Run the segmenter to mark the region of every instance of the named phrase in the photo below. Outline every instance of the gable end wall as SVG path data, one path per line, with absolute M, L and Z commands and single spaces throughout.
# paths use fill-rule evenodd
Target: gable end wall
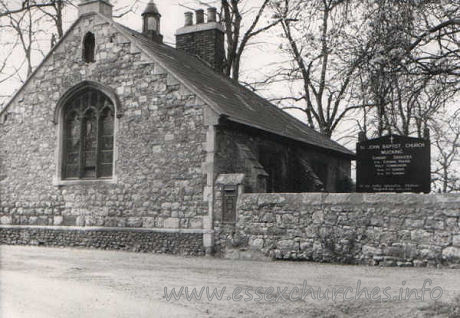
M 204 122 L 204 103 L 158 65 L 154 65 L 140 50 L 108 23 L 96 14 L 82 18 L 43 64 L 5 112 L 7 119 L 0 127 L 0 225 L 45 226 L 65 226 L 189 230 L 203 230 L 203 217 L 208 214 L 208 203 L 203 200 L 203 190 L 206 185 L 206 175 L 202 168 L 206 158 L 206 134 L 208 129 Z M 118 96 L 123 113 L 116 123 L 116 178 L 111 182 L 93 182 L 60 186 L 56 186 L 57 165 L 59 144 L 58 126 L 53 123 L 55 108 L 61 96 L 69 89 L 83 81 L 93 81 L 112 89 Z M 89 31 L 94 32 L 96 39 L 96 63 L 86 64 L 82 61 L 81 48 L 83 36 Z

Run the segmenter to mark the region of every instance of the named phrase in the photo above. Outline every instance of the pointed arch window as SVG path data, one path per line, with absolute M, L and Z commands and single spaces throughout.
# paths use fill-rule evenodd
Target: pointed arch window
M 114 124 L 114 106 L 111 100 L 103 93 L 95 89 L 87 88 L 71 99 L 64 105 L 63 132 L 63 158 L 62 173 L 63 179 L 88 179 L 111 178 L 113 173 Z
M 93 33 L 89 32 L 85 35 L 83 42 L 83 60 L 87 63 L 91 63 L 95 62 L 95 37 Z

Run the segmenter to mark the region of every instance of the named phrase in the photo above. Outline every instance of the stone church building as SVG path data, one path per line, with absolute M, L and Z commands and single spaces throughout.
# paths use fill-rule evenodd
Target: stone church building
M 161 16 L 155 4 L 149 3 L 143 15 L 143 31 L 138 33 L 112 20 L 112 5 L 106 0 L 86 0 L 79 4 L 80 16 L 0 113 L 0 242 L 8 244 L 35 244 L 111 248 L 199 255 L 213 250 L 213 229 L 224 219 L 231 223 L 234 214 L 224 215 L 234 202 L 217 208 L 215 204 L 217 193 L 237 197 L 236 185 L 245 192 L 337 192 L 350 175 L 350 162 L 355 155 L 339 144 L 313 130 L 251 91 L 225 76 L 221 72 L 225 58 L 223 26 L 217 21 L 215 9 L 208 9 L 206 22 L 203 10 L 186 14 L 186 24 L 176 32 L 176 48 L 164 44 L 160 30 Z M 216 183 L 222 184 L 217 192 Z

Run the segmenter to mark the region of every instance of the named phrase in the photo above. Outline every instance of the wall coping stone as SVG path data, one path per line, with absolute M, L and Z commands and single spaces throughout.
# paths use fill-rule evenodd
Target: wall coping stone
M 460 194 L 426 194 L 404 193 L 323 193 L 320 192 L 316 193 L 243 193 L 240 199 L 244 202 L 249 202 L 254 201 L 272 203 L 283 202 L 285 199 L 298 201 L 305 205 L 326 205 L 349 204 L 379 204 L 384 203 L 394 205 L 428 205 L 443 206 L 446 204 L 454 206 L 458 206 L 460 202 Z

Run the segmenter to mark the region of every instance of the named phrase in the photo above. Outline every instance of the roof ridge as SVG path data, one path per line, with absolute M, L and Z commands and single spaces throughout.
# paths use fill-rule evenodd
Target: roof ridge
M 341 145 L 332 139 L 310 127 L 299 119 L 284 111 L 261 96 L 245 87 L 235 80 L 211 68 L 205 63 L 194 55 L 190 55 L 167 44 L 156 42 L 139 32 L 119 23 L 113 22 L 118 26 L 129 33 L 135 39 L 139 40 L 141 45 L 145 45 L 147 50 L 152 54 L 156 56 L 163 54 L 157 50 L 165 49 L 169 51 L 168 58 L 175 59 L 170 55 L 175 55 L 179 58 L 188 60 L 183 64 L 190 65 L 194 63 L 186 63 L 193 59 L 199 63 L 215 78 L 211 79 L 207 76 L 206 80 L 212 80 L 216 85 L 220 84 L 215 82 L 218 79 L 233 87 L 234 93 L 239 95 L 238 97 L 256 99 L 258 103 L 272 110 L 264 114 L 272 119 L 278 116 L 282 117 L 283 129 L 275 131 L 265 126 L 267 123 L 256 124 L 252 121 L 242 117 L 240 113 L 235 113 L 235 109 L 229 112 L 221 108 L 219 104 L 223 104 L 205 98 L 210 94 L 196 85 L 192 85 L 197 91 L 199 96 L 212 104 L 208 105 L 222 115 L 228 115 L 229 119 L 267 131 L 293 139 L 308 143 L 312 145 L 340 152 L 349 155 L 355 155 L 352 151 Z M 308 142 L 300 137 L 293 137 L 290 126 L 300 132 L 305 136 L 310 135 L 310 137 L 316 139 L 316 143 L 312 141 Z M 183 82 L 188 83 L 187 75 L 182 74 L 175 74 L 178 72 L 172 72 L 175 76 L 180 77 Z M 167 64 L 169 60 L 160 62 L 160 64 Z M 254 102 L 249 101 L 242 104 L 253 104 Z M 207 87 L 207 91 L 215 89 Z M 251 107 L 245 106 L 251 108 L 254 112 L 258 112 Z
M 227 76 L 221 72 L 215 71 L 207 62 L 197 55 L 188 54 L 184 52 L 182 52 L 188 56 L 192 56 L 201 62 L 212 70 L 215 74 L 220 76 L 234 85 L 238 86 L 238 88 L 242 90 L 246 93 L 252 94 L 258 98 L 266 104 L 275 109 L 282 115 L 291 119 L 295 119 L 297 123 L 301 125 L 302 127 L 307 129 L 315 133 L 330 139 L 330 140 L 334 141 L 333 139 L 325 135 L 311 127 L 299 119 L 295 117 L 284 111 L 280 108 L 264 98 L 254 91 L 249 89 L 243 85 L 238 81 L 232 78 Z M 135 33 L 137 35 L 142 36 L 146 40 L 153 41 L 143 34 L 122 24 L 115 22 L 117 24 L 130 31 Z M 172 49 L 176 49 L 175 47 L 162 43 L 160 44 Z
M 218 114 L 236 122 L 313 146 L 337 152 L 347 156 L 354 156 L 353 152 L 307 125 L 299 119 L 287 113 L 258 94 L 245 87 L 235 80 L 209 67 L 203 60 L 163 43 L 158 43 L 139 32 L 112 20 L 100 14 L 96 13 L 100 18 L 108 23 L 140 49 L 152 62 L 157 63 L 173 76 L 177 78 L 186 88 L 193 92 Z M 68 35 L 83 18 L 79 17 L 69 28 L 64 35 L 50 51 L 1 111 L 0 115 L 4 114 L 12 103 L 23 90 L 43 65 L 68 36 Z

